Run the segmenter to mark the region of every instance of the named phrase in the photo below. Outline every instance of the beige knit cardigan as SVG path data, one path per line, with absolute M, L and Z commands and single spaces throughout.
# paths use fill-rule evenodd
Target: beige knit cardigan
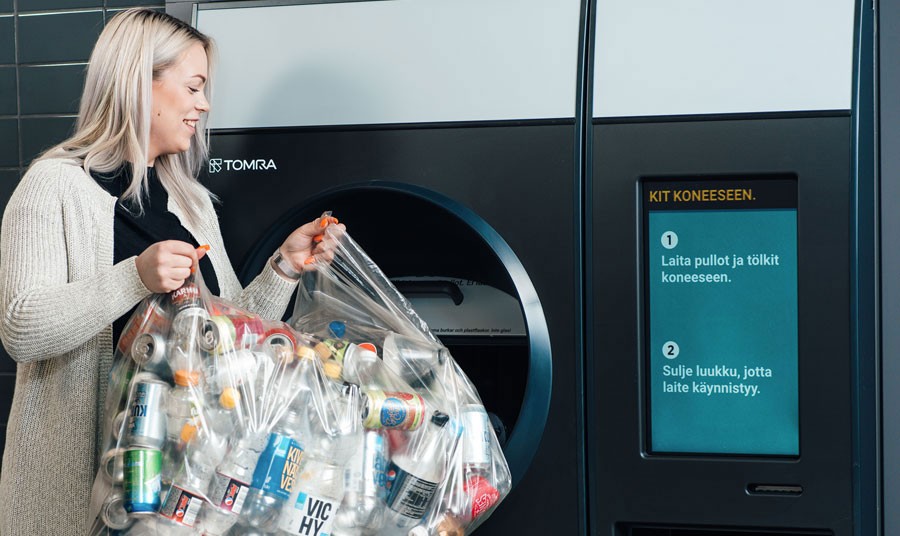
M 17 361 L 17 377 L 0 478 L 0 536 L 85 534 L 92 483 L 97 467 L 105 397 L 113 355 L 112 323 L 150 293 L 138 276 L 134 257 L 113 264 L 113 233 L 115 200 L 73 160 L 49 159 L 36 162 L 21 180 L 6 207 L 0 233 L 0 337 L 8 353 Z M 284 312 L 295 285 L 279 277 L 269 264 L 247 288 L 242 289 L 227 256 L 213 204 L 208 200 L 198 209 L 203 223 L 195 229 L 171 201 L 168 206 L 199 243 L 211 245 L 208 254 L 219 282 L 222 297 L 265 317 L 278 318 Z

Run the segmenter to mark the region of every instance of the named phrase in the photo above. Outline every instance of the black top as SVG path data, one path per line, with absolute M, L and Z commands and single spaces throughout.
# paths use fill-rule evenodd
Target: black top
M 167 210 L 168 194 L 159 180 L 153 167 L 147 167 L 148 191 L 144 193 L 143 206 L 143 213 L 138 214 L 137 209 L 129 203 L 118 202 L 115 207 L 114 228 L 114 263 L 118 263 L 133 256 L 139 255 L 148 247 L 154 243 L 166 240 L 178 240 L 190 243 L 196 247 L 199 245 L 187 229 L 183 227 L 177 217 Z M 116 171 L 104 174 L 93 172 L 91 174 L 98 184 L 115 197 L 120 198 L 130 183 L 131 173 L 130 165 L 126 165 Z M 219 295 L 218 281 L 208 256 L 200 259 L 200 271 L 206 286 L 212 294 Z M 113 322 L 113 332 L 114 342 L 118 340 L 125 325 L 135 310 L 135 308 Z

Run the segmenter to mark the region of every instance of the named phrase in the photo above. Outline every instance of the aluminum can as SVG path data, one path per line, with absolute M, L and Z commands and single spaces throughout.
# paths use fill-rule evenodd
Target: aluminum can
M 213 315 L 203 324 L 201 338 L 199 342 L 201 349 L 207 352 L 221 354 L 234 349 L 228 341 L 233 341 L 233 326 L 226 316 L 222 315 Z
M 416 430 L 423 422 L 426 410 L 424 398 L 417 393 L 395 392 L 387 392 L 376 389 L 367 389 L 362 391 L 365 396 L 365 405 L 362 416 L 363 420 L 363 426 L 368 429 L 390 428 L 411 431 Z
M 104 501 L 100 513 L 101 519 L 106 526 L 114 530 L 123 530 L 129 527 L 133 523 L 134 519 L 125 509 L 125 498 L 124 491 L 120 488 L 114 488 Z
M 115 484 L 121 484 L 124 479 L 123 456 L 126 449 L 120 448 L 114 448 L 107 451 L 101 456 L 100 463 L 101 474 L 107 482 Z
M 144 379 L 134 382 L 125 430 L 125 446 L 161 448 L 166 441 L 166 419 L 165 400 L 169 387 L 164 381 Z
M 189 343 L 195 340 L 199 345 L 205 333 L 206 324 L 210 317 L 208 312 L 203 307 L 189 307 L 178 312 L 175 316 L 172 323 L 172 333 L 178 343 Z M 203 344 L 207 344 L 204 340 Z
M 267 347 L 286 347 L 293 353 L 297 343 L 296 338 L 290 330 L 284 327 L 275 327 L 269 329 L 265 332 L 262 344 Z
M 222 353 L 238 349 L 250 349 L 262 342 L 266 334 L 265 326 L 259 317 L 252 315 L 215 315 L 210 318 L 204 331 L 208 331 L 207 340 L 201 343 L 201 348 L 208 352 Z
M 129 320 L 124 328 L 117 345 L 117 351 L 124 355 L 130 353 L 135 339 L 142 333 L 156 333 L 165 338 L 169 331 L 171 320 L 166 310 L 161 304 L 159 300 L 153 300 L 142 303 Z
M 126 449 L 123 455 L 124 477 L 125 510 L 132 514 L 155 513 L 160 506 L 162 455 L 159 449 L 137 447 Z
M 118 413 L 114 418 L 112 424 L 112 429 L 111 431 L 113 439 L 116 443 L 120 439 L 123 426 L 124 426 L 127 411 L 123 410 Z
M 492 459 L 492 444 L 491 425 L 485 408 L 480 404 L 465 404 L 461 409 L 460 415 L 463 426 L 462 441 L 462 460 L 465 465 L 480 469 L 486 469 L 491 467 Z
M 134 341 L 131 348 L 130 355 L 135 362 L 142 370 L 152 372 L 164 377 L 171 377 L 171 370 L 166 358 L 166 338 L 159 334 L 151 332 L 147 332 L 139 335 Z

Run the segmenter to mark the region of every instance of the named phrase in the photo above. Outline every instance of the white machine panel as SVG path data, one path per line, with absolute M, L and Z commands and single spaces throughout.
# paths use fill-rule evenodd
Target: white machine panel
M 576 0 L 394 0 L 366 2 L 229 7 L 228 2 L 201 5 L 196 14 L 195 26 L 215 39 L 220 50 L 210 119 L 212 128 L 235 128 L 563 118 L 575 117 L 580 2 Z
M 606 117 L 832 110 L 851 109 L 854 4 L 851 0 L 632 0 L 597 0 L 593 104 L 595 117 Z

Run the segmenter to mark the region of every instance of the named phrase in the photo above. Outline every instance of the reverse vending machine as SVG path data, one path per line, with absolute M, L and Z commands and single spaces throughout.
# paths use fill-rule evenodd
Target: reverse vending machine
M 750 7 L 698 1 L 696 10 L 682 11 L 661 1 L 644 12 L 622 2 L 597 1 L 587 223 L 587 374 L 588 461 L 590 534 L 622 536 L 722 536 L 867 535 L 880 533 L 877 403 L 876 243 L 873 150 L 872 9 L 867 2 L 760 2 Z

